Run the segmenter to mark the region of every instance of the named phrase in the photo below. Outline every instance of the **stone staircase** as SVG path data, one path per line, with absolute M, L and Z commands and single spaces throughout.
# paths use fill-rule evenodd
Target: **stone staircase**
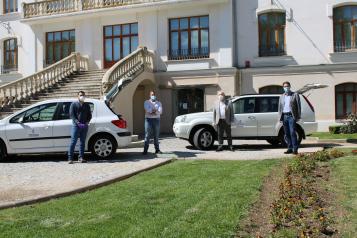
M 0 114 L 0 118 L 3 118 L 9 115 L 30 105 L 38 102 L 50 99 L 61 98 L 73 98 L 77 97 L 78 91 L 82 90 L 86 92 L 86 97 L 91 98 L 99 99 L 101 95 L 101 85 L 102 79 L 105 73 L 105 70 L 93 70 L 91 71 L 82 71 L 78 73 L 74 73 L 66 77 L 61 81 L 48 88 L 33 95 L 29 98 L 15 103 L 9 106 L 3 108 Z

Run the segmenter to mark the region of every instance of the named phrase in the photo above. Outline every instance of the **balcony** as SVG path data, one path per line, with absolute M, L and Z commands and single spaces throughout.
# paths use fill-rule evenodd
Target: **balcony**
M 1 68 L 1 74 L 7 74 L 13 72 L 17 72 L 18 70 L 18 65 L 16 64 L 12 65 L 2 65 Z
M 354 43 L 354 41 L 338 41 L 334 42 L 334 52 L 338 53 L 339 52 L 357 52 L 357 39 Z
M 169 50 L 168 53 L 168 59 L 171 60 L 179 60 L 196 59 L 209 58 L 209 48 L 207 47 L 203 47 L 199 48 L 184 49 L 176 50 Z
M 259 47 L 259 55 L 260 57 L 275 56 L 282 56 L 286 55 L 286 49 L 285 45 L 280 45 L 278 46 L 274 44 L 275 45 L 263 45 Z
M 128 6 L 133 5 L 146 4 L 158 2 L 166 2 L 169 0 L 48 0 L 46 1 L 42 1 L 30 3 L 23 3 L 23 17 L 26 19 L 37 17 L 54 15 L 85 11 L 89 10 L 115 7 Z

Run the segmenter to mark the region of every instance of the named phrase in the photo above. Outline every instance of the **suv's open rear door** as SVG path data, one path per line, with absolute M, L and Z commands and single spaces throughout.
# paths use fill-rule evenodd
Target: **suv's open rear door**
M 303 94 L 315 89 L 319 89 L 328 87 L 328 85 L 318 84 L 307 84 L 300 89 L 296 91 L 297 93 L 302 94 Z

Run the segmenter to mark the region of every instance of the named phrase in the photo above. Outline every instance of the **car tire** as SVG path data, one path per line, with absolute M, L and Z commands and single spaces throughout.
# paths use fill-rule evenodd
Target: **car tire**
M 2 142 L 0 142 L 0 162 L 2 162 L 6 160 L 8 156 L 7 157 L 7 152 L 5 144 Z
M 115 153 L 116 153 L 117 147 L 115 140 L 110 136 L 108 135 L 99 135 L 94 137 L 91 141 L 90 146 L 90 151 L 92 155 L 95 159 L 102 160 L 108 159 L 112 158 Z
M 276 139 L 268 139 L 267 142 L 272 145 L 274 146 L 278 146 L 282 143 L 281 142 L 279 138 L 274 138 Z
M 280 132 L 279 139 L 280 143 L 282 147 L 287 147 L 287 143 L 285 139 L 285 134 L 283 130 Z M 298 145 L 300 145 L 302 141 L 303 137 L 302 133 L 298 130 L 296 131 L 297 137 Z
M 194 145 L 197 149 L 204 150 L 208 150 L 212 149 L 214 142 L 214 133 L 213 131 L 206 128 L 202 128 L 195 132 L 193 139 Z

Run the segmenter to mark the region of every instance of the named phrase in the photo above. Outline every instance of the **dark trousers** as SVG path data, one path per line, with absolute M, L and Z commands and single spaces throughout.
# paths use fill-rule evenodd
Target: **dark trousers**
M 224 131 L 226 134 L 229 147 L 230 146 L 232 146 L 231 126 L 232 125 L 227 124 L 227 123 L 224 119 L 220 119 L 217 126 L 218 134 L 218 139 L 219 145 L 223 145 L 224 141 L 223 142 Z
M 284 114 L 283 117 L 283 123 L 285 135 L 285 138 L 288 146 L 288 150 L 297 151 L 298 151 L 298 144 L 296 132 L 296 122 L 292 115 L 290 114 Z

